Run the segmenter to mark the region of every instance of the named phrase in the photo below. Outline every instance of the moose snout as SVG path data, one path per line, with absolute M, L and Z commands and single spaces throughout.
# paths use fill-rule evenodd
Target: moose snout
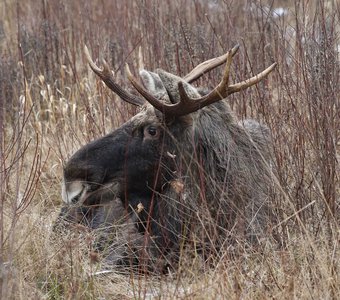
M 100 161 L 96 156 L 97 155 L 92 156 L 87 154 L 88 153 L 87 149 L 83 150 L 82 149 L 74 154 L 64 167 L 62 187 L 62 198 L 65 203 L 69 204 L 73 204 L 78 203 L 82 204 L 88 193 L 96 190 L 102 185 L 106 184 L 106 179 L 105 175 L 106 171 L 105 162 Z
M 85 183 L 79 180 L 71 182 L 67 182 L 64 180 L 62 184 L 62 198 L 65 203 L 69 204 L 73 204 L 77 203 L 82 202 L 83 199 L 86 193 L 89 189 L 89 186 Z

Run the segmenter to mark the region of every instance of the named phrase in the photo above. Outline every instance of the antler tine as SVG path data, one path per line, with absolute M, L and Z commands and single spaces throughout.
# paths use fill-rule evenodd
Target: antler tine
M 227 61 L 229 51 L 223 55 L 215 58 L 213 58 L 202 63 L 197 66 L 183 78 L 186 82 L 191 83 L 195 81 L 206 73 L 221 65 Z M 232 50 L 232 55 L 233 57 L 236 53 L 240 45 L 236 45 Z
M 91 57 L 88 49 L 86 45 L 84 47 L 84 52 L 88 62 L 91 68 L 94 72 L 97 75 L 103 80 L 105 84 L 123 100 L 131 104 L 139 106 L 143 105 L 145 103 L 144 99 L 138 97 L 126 91 L 114 81 L 113 74 L 105 60 L 103 60 L 103 69 L 100 69 L 93 61 Z
M 229 91 L 229 95 L 236 92 L 243 90 L 251 86 L 256 84 L 266 77 L 268 74 L 272 72 L 275 67 L 276 67 L 277 63 L 273 63 L 273 64 L 263 71 L 256 75 L 250 78 L 239 83 L 234 84 L 228 87 Z

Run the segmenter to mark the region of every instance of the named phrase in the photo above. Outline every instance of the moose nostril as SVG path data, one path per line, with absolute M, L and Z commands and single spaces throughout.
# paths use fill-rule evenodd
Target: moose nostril
M 71 199 L 71 202 L 74 204 L 76 204 L 79 200 L 82 194 L 84 188 L 83 188 L 78 195 L 77 195 Z

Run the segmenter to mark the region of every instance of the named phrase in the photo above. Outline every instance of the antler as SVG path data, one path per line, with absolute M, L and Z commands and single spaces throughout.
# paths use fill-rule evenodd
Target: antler
M 144 104 L 145 102 L 143 98 L 140 98 L 126 91 L 116 83 L 115 83 L 114 79 L 113 74 L 105 60 L 103 60 L 103 69 L 100 69 L 93 61 L 89 53 L 88 49 L 85 44 L 84 49 L 85 55 L 91 68 L 94 72 L 96 74 L 103 80 L 105 84 L 123 100 L 134 105 L 140 106 Z
M 216 88 L 206 95 L 199 98 L 192 98 L 187 95 L 182 81 L 178 83 L 178 88 L 180 96 L 180 101 L 174 104 L 167 104 L 160 101 L 145 89 L 135 78 L 130 71 L 128 65 L 126 69 L 128 77 L 132 84 L 143 97 L 154 107 L 166 115 L 177 116 L 181 116 L 189 114 L 198 110 L 206 106 L 221 100 L 236 92 L 238 92 L 256 84 L 263 79 L 276 67 L 276 62 L 260 73 L 248 79 L 236 84 L 229 85 L 229 75 L 231 62 L 233 57 L 239 49 L 239 44 L 225 54 L 226 65 L 223 77 L 221 81 Z M 189 75 L 193 73 L 202 73 L 196 70 L 205 63 L 203 63 L 197 67 L 185 77 L 189 77 L 189 79 L 195 78 L 199 75 Z
M 223 64 L 227 59 L 228 53 L 227 53 L 223 55 L 215 58 L 213 58 L 202 63 L 197 66 L 189 73 L 183 78 L 186 82 L 191 83 L 195 81 L 206 73 L 215 68 Z

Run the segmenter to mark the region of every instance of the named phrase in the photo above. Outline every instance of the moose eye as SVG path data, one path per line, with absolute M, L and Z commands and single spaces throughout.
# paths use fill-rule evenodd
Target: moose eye
M 151 136 L 155 136 L 156 135 L 158 131 L 157 128 L 153 127 L 149 127 L 147 130 L 149 135 L 150 134 Z
M 151 125 L 144 127 L 144 138 L 157 139 L 159 136 L 160 132 L 159 127 Z

